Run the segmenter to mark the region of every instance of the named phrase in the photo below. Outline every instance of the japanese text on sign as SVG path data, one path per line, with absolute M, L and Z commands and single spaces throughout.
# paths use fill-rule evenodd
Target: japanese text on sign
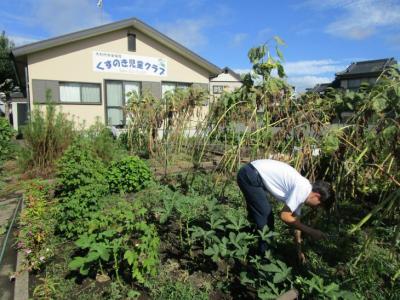
M 157 76 L 167 76 L 167 63 L 165 59 L 149 57 L 144 57 L 113 53 L 97 51 L 93 51 L 93 65 L 94 71 L 99 72 L 129 73 L 150 75 Z

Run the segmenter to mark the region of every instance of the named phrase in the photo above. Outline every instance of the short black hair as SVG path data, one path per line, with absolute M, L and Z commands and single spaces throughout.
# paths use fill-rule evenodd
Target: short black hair
M 331 208 L 334 202 L 334 193 L 332 188 L 330 184 L 326 182 L 321 180 L 316 180 L 312 185 L 312 192 L 318 193 L 320 196 L 320 200 L 323 207 L 328 210 Z

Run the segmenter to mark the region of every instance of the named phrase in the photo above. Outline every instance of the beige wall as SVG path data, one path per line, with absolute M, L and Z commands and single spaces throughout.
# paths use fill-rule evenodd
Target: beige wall
M 125 29 L 95 37 L 34 53 L 28 56 L 28 61 L 29 83 L 32 88 L 32 79 L 55 80 L 64 81 L 102 83 L 102 105 L 60 105 L 63 111 L 72 115 L 81 120 L 85 120 L 87 125 L 93 124 L 98 116 L 104 123 L 105 110 L 104 105 L 105 96 L 104 80 L 110 79 L 119 80 L 142 81 L 170 81 L 194 83 L 209 83 L 209 72 L 164 46 L 138 31 L 129 31 L 136 34 L 136 52 L 131 52 L 127 51 L 127 35 L 128 29 Z M 127 74 L 94 72 L 92 59 L 93 51 L 101 51 L 159 58 L 164 58 L 167 62 L 167 77 L 138 74 Z M 30 97 L 30 102 L 33 103 L 32 94 L 31 90 Z
M 220 96 L 220 94 L 214 94 L 214 90 L 213 87 L 216 86 L 223 86 L 223 90 L 227 92 L 231 92 L 235 90 L 236 88 L 240 88 L 242 86 L 242 82 L 239 81 L 233 76 L 229 73 L 221 73 L 216 77 L 210 80 L 210 94 L 213 95 L 214 100 Z

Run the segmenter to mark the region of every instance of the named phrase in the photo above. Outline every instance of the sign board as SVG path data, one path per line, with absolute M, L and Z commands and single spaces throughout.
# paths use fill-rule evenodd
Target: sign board
M 167 64 L 166 60 L 161 58 L 147 57 L 138 56 L 114 53 L 98 51 L 93 51 L 93 70 L 96 72 L 103 72 L 124 73 L 139 74 L 156 76 L 160 76 L 162 77 L 167 76 Z

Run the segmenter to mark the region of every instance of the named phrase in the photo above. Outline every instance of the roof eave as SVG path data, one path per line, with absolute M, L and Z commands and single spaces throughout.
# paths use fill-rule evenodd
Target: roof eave
M 182 45 L 176 42 L 160 32 L 141 21 L 136 18 L 132 18 L 104 25 L 71 33 L 41 41 L 15 48 L 12 52 L 15 57 L 19 57 L 63 45 L 70 42 L 75 42 L 95 36 L 106 33 L 126 28 L 132 27 L 146 34 L 146 33 L 156 40 L 197 64 L 205 69 L 213 75 L 218 74 L 222 71 L 220 68 L 201 57 Z
M 383 69 L 382 71 L 374 72 L 363 73 L 345 74 L 336 74 L 336 77 L 340 79 L 356 78 L 365 77 L 376 77 L 380 76 L 381 73 L 382 75 Z

